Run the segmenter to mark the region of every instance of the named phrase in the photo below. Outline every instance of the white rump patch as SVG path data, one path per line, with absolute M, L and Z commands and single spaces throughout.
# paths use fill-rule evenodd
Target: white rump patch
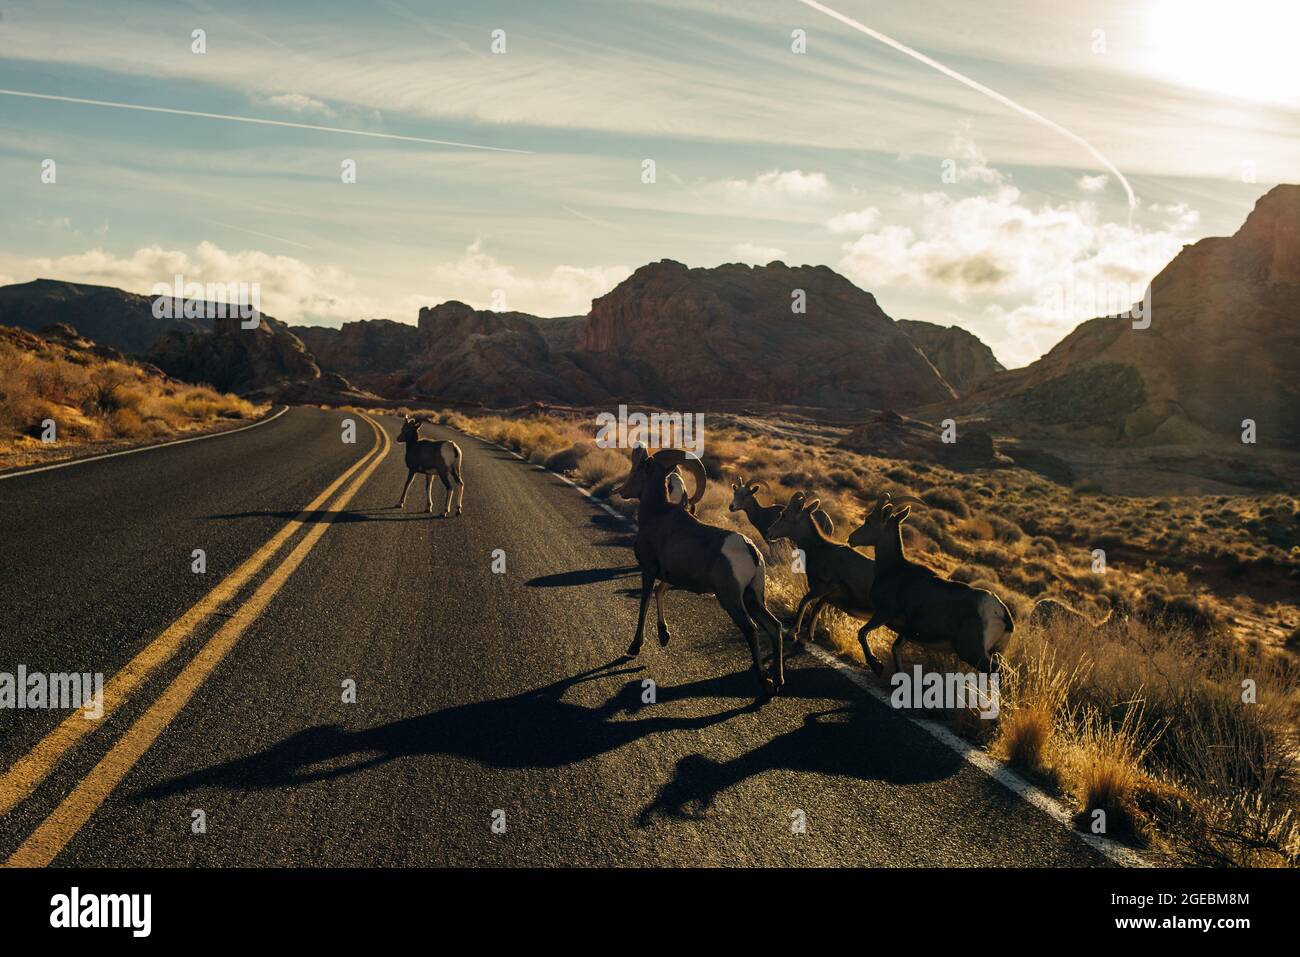
M 452 467 L 455 457 L 455 449 L 450 443 L 440 446 L 440 452 L 444 468 L 449 469 Z
M 1006 635 L 1007 628 L 1005 615 L 1002 603 L 992 593 L 986 593 L 981 600 L 979 608 L 981 618 L 983 622 L 983 637 L 984 649 L 986 656 L 1000 646 Z
M 723 555 L 727 559 L 734 579 L 743 589 L 753 581 L 758 569 L 753 551 L 754 547 L 747 537 L 740 533 L 733 533 L 725 540 L 722 550 Z

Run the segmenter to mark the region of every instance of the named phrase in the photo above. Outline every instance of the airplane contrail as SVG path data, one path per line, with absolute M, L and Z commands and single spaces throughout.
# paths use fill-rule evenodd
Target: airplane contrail
M 206 219 L 202 221 L 210 224 L 264 238 L 299 247 L 310 250 L 314 249 L 310 245 L 278 236 L 215 220 Z
M 1136 204 L 1135 194 L 1126 178 L 1104 155 L 1085 139 L 1070 130 L 977 81 L 954 70 L 926 55 L 896 40 L 824 5 L 816 0 L 798 0 L 803 4 L 828 16 L 928 66 L 1071 140 L 1085 149 L 1121 183 L 1127 195 L 1131 220 Z
M 91 105 L 105 107 L 212 119 L 253 124 L 286 127 L 383 139 L 488 151 L 522 154 L 532 154 L 527 150 L 442 140 L 380 132 L 351 129 L 268 119 L 143 105 L 4 89 L 0 89 L 0 95 Z

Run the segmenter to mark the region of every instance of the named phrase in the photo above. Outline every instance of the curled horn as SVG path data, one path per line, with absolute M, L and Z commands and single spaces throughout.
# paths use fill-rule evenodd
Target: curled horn
M 746 484 L 753 489 L 766 491 L 768 487 L 766 482 L 762 480 L 755 480 Z
M 689 499 L 689 504 L 694 505 L 700 501 L 704 495 L 707 485 L 707 473 L 701 461 L 697 458 L 680 449 L 665 449 L 652 456 L 656 462 L 662 464 L 667 472 L 678 465 L 692 475 L 695 483 L 695 488 Z
M 910 495 L 904 495 L 891 500 L 891 503 L 896 506 L 907 504 L 913 504 L 923 506 L 927 504 L 924 500 L 918 497 Z

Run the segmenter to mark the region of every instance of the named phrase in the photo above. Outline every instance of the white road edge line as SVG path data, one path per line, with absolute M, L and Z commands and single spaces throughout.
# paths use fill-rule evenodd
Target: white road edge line
M 51 470 L 69 467 L 116 457 L 159 449 L 182 444 L 231 435 L 267 424 L 285 414 L 289 408 L 287 404 L 274 414 L 250 424 L 238 428 L 196 436 L 150 445 L 64 461 L 48 465 L 0 474 L 0 480 L 9 479 Z
M 920 727 L 976 768 L 1029 804 L 1063 825 L 1067 831 L 1118 865 L 1126 867 L 1151 867 L 1152 862 L 1136 851 L 1110 838 L 1078 830 L 1073 823 L 1074 816 L 1067 806 L 1028 781 L 1007 765 L 972 743 L 961 738 L 938 722 L 903 713 L 902 717 Z M 887 694 L 872 683 L 866 672 L 814 644 L 806 644 L 805 648 L 816 658 L 840 672 L 844 677 L 879 702 L 894 711 Z M 606 512 L 633 528 L 637 524 L 598 499 L 566 476 L 539 465 L 538 469 L 556 476 L 577 490 Z M 509 453 L 521 461 L 530 462 L 525 457 L 503 445 L 466 433 L 462 433 Z

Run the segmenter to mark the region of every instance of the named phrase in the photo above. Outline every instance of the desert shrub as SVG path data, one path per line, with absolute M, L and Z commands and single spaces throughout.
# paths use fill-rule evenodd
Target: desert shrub
M 601 486 L 601 493 L 606 492 L 616 479 L 620 482 L 627 475 L 630 461 L 616 450 L 594 447 L 580 459 L 576 468 L 578 481 L 585 486 Z
M 994 537 L 994 528 L 990 520 L 984 517 L 968 518 L 957 525 L 955 531 L 966 538 L 981 541 L 991 541 Z
M 970 510 L 961 492 L 953 488 L 937 487 L 923 492 L 920 496 L 929 506 L 942 509 L 962 518 L 970 517 Z
M 997 580 L 997 574 L 993 569 L 983 566 L 971 564 L 962 564 L 953 570 L 949 577 L 955 581 L 972 584 L 978 580 Z
M 990 515 L 986 517 L 992 529 L 994 537 L 1000 542 L 1009 543 L 1016 543 L 1024 537 L 1023 529 L 1016 523 L 996 515 Z

